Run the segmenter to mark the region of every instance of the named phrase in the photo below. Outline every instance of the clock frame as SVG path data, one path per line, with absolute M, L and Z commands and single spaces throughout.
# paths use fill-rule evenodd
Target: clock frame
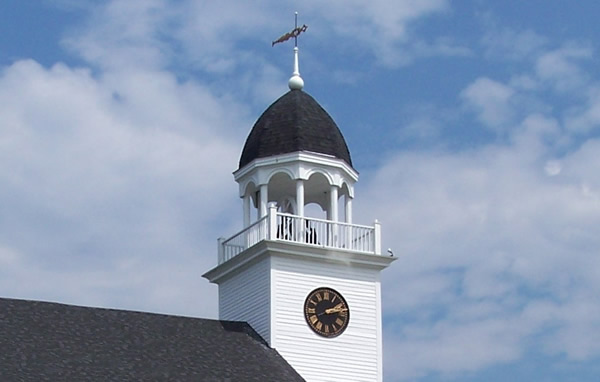
M 305 319 L 309 327 L 318 335 L 328 338 L 336 337 L 343 333 L 349 324 L 350 314 L 348 304 L 342 295 L 334 289 L 326 287 L 320 287 L 309 293 L 304 304 L 304 313 Z

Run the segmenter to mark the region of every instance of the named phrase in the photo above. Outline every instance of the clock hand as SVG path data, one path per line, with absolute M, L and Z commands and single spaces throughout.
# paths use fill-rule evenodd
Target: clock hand
M 337 308 L 339 307 L 333 307 L 335 308 L 330 308 L 325 310 L 322 312 L 317 314 L 317 316 L 320 316 L 324 314 L 330 314 L 345 311 L 347 311 L 347 309 Z
M 337 305 L 332 308 L 327 309 L 326 308 L 325 313 L 329 314 L 333 312 L 335 312 L 342 307 L 342 303 L 338 303 Z
M 326 309 L 326 310 L 322 312 L 317 314 L 317 316 L 320 316 L 324 314 L 330 314 L 334 312 L 336 312 L 331 310 L 336 308 L 332 308 L 330 309 Z
M 333 313 L 344 312 L 348 310 L 347 308 L 335 307 L 334 308 L 326 309 L 324 313 L 329 314 Z

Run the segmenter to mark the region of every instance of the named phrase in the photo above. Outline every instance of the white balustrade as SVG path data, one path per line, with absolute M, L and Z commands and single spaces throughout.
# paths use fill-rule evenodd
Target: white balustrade
M 248 248 L 265 239 L 267 235 L 267 228 L 268 216 L 265 216 L 248 227 L 229 238 L 225 240 L 219 239 L 219 257 L 218 262 L 220 264 L 234 257 Z
M 321 219 L 311 218 L 276 212 L 275 208 L 270 208 L 267 215 L 230 238 L 225 240 L 219 238 L 219 264 L 231 259 L 240 253 L 263 240 L 283 241 L 336 249 L 340 249 L 381 255 L 381 251 L 379 222 L 376 222 L 374 227 L 364 226 Z

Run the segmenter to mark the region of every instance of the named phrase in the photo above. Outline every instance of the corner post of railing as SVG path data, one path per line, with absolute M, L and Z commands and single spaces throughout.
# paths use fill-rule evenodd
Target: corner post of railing
M 277 236 L 277 207 L 273 204 L 271 204 L 268 209 L 268 240 L 275 240 Z
M 220 237 L 217 239 L 218 245 L 218 263 L 220 264 L 224 262 L 225 261 L 224 244 L 224 243 L 226 239 L 222 237 Z
M 375 220 L 374 225 L 374 251 L 376 255 L 381 255 L 381 225 L 378 220 Z

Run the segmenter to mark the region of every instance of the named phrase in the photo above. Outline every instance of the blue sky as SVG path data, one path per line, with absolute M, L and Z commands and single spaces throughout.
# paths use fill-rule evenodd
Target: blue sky
M 292 27 L 294 10 L 309 28 L 300 38 L 300 69 L 307 91 L 329 111 L 344 133 L 360 176 L 354 205 L 356 222 L 369 224 L 377 217 L 383 224 L 384 245 L 401 257 L 383 274 L 385 381 L 596 381 L 600 370 L 600 84 L 597 16 L 600 4 L 593 1 L 446 1 L 442 0 L 257 2 L 169 0 L 86 1 L 64 0 L 4 0 L 0 5 L 0 296 L 216 318 L 216 288 L 199 276 L 216 264 L 216 238 L 234 233 L 241 227 L 242 211 L 231 172 L 236 169 L 243 142 L 258 115 L 286 90 L 292 67 L 292 44 L 271 47 L 270 42 Z

